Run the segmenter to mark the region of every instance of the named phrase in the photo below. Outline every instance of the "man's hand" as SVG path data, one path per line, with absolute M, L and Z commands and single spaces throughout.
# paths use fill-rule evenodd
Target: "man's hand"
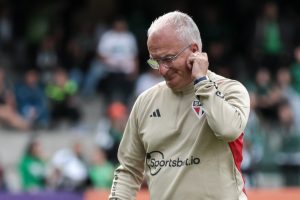
M 194 79 L 197 78 L 202 77 L 207 75 L 208 67 L 209 65 L 208 58 L 207 54 L 203 52 L 198 52 L 198 51 L 196 52 L 191 54 L 187 60 L 187 64 L 190 69 L 192 72 L 192 76 Z

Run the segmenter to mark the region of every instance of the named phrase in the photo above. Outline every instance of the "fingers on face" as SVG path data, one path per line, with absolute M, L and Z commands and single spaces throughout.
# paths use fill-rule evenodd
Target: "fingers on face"
M 208 63 L 208 58 L 207 53 L 203 52 L 198 52 L 198 51 L 193 53 L 188 57 L 187 62 L 189 68 L 192 69 L 193 64 L 197 59 L 197 62 L 201 62 L 206 60 Z
M 202 58 L 207 58 L 207 53 L 203 52 L 200 53 L 200 51 L 198 55 Z
M 192 69 L 194 61 L 196 57 L 195 55 L 190 55 L 192 56 L 189 56 L 187 60 L 187 64 L 190 70 L 191 69 Z
M 200 63 L 207 62 L 208 64 L 208 58 L 207 53 L 203 52 L 196 52 L 192 54 L 188 59 L 188 64 L 191 69 L 192 67 L 194 62 Z
M 190 61 L 193 61 L 198 58 L 202 60 L 203 59 L 207 59 L 207 54 L 202 52 L 194 52 L 196 53 L 192 53 L 189 57 L 188 59 L 190 63 Z

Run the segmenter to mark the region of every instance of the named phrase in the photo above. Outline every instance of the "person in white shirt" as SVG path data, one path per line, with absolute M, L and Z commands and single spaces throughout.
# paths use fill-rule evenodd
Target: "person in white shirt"
M 83 89 L 85 94 L 89 94 L 94 93 L 100 81 L 104 79 L 106 80 L 103 84 L 104 91 L 111 99 L 125 101 L 132 92 L 134 84 L 134 79 L 137 74 L 138 68 L 138 49 L 136 39 L 134 35 L 128 29 L 127 21 L 123 18 L 120 17 L 115 19 L 113 23 L 112 29 L 105 32 L 100 39 L 97 49 L 98 60 L 92 64 L 90 71 L 87 76 L 85 85 Z M 122 87 L 120 88 L 120 84 Z

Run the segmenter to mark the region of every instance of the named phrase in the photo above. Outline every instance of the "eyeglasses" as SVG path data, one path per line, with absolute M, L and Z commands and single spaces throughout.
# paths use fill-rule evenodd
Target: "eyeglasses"
M 181 54 L 192 45 L 189 45 L 185 47 L 175 55 L 173 56 L 168 56 L 161 58 L 153 59 L 155 58 L 149 58 L 147 61 L 148 65 L 154 69 L 159 69 L 160 65 L 164 65 L 164 67 L 169 68 L 168 64 L 170 63 L 179 57 L 180 55 Z

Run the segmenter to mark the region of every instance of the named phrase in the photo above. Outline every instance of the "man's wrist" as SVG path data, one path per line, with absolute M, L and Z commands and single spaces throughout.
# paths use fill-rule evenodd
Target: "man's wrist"
M 200 82 L 206 80 L 208 80 L 208 77 L 206 76 L 201 76 L 197 78 L 194 80 L 194 85 L 195 85 Z

